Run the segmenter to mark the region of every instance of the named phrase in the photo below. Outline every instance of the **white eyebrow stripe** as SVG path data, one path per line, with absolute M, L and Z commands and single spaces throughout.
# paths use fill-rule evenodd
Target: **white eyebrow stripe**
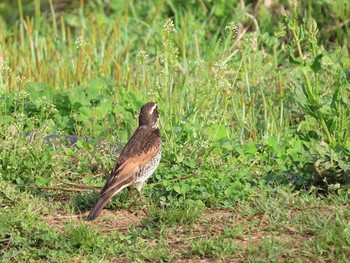
M 151 115 L 152 115 L 154 110 L 156 109 L 157 105 L 156 103 L 151 109 L 149 113 Z

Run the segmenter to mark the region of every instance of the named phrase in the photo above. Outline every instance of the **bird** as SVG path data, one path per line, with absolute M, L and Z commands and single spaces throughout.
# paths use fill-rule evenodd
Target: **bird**
M 159 127 L 158 129 L 159 115 L 157 105 L 155 102 L 150 102 L 145 104 L 141 108 L 139 118 L 139 125 L 136 130 L 123 149 L 118 159 L 113 168 L 107 181 L 101 191 L 99 199 L 94 206 L 86 219 L 90 221 L 94 220 L 99 215 L 101 211 L 110 200 L 115 195 L 125 188 L 127 188 L 135 203 L 137 202 L 132 192 L 132 186 L 136 184 L 136 191 L 144 208 L 144 203 L 140 192 L 144 182 L 152 175 L 160 163 L 161 157 L 161 144 L 162 142 Z

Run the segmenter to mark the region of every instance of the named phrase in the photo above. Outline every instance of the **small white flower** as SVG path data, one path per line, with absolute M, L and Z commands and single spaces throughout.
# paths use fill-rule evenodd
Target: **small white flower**
M 136 57 L 142 59 L 144 59 L 148 57 L 147 51 L 143 50 L 142 50 L 138 52 Z
M 199 58 L 195 61 L 195 65 L 198 67 L 200 67 L 204 66 L 204 62 L 205 63 L 203 59 Z
M 209 143 L 207 141 L 203 140 L 202 140 L 201 144 L 201 148 L 208 149 L 209 147 Z
M 252 46 L 254 50 L 256 48 L 257 44 L 257 37 L 256 33 L 251 33 L 247 35 L 246 36 L 245 40 L 247 44 Z
M 147 92 L 147 96 L 150 97 L 151 97 L 151 98 L 156 96 L 156 92 L 155 92 L 152 90 L 148 90 Z
M 236 22 L 232 21 L 225 27 L 225 30 L 228 34 L 232 32 L 233 36 L 234 39 L 237 36 L 238 32 L 238 28 L 236 24 Z
M 221 60 L 217 62 L 214 64 L 214 66 L 217 72 L 218 71 L 223 71 L 227 69 L 227 65 L 224 63 L 225 62 Z
M 78 48 L 84 47 L 87 43 L 85 42 L 87 41 L 85 41 L 83 36 L 80 36 L 76 39 L 75 44 L 77 47 Z
M 25 100 L 23 99 L 29 98 L 29 93 L 26 91 L 20 91 L 18 94 L 18 96 L 20 100 Z
M 24 76 L 20 77 L 22 76 L 17 76 L 16 79 L 16 81 L 20 83 L 21 84 L 26 84 L 30 82 L 30 80 Z
M 138 52 L 136 56 L 136 57 L 140 62 L 145 63 L 145 61 L 148 57 L 148 55 L 146 51 L 144 50 L 142 50 Z
M 173 33 L 173 34 L 177 33 L 177 31 L 174 24 L 173 20 L 169 19 L 167 19 L 165 23 L 163 28 L 165 33 L 171 33 L 169 34 Z
M 2 62 L 4 63 L 0 63 L 0 69 L 5 72 L 7 73 L 11 73 L 12 71 L 12 69 L 7 65 L 5 64 L 7 63 Z
M 221 89 L 231 89 L 231 85 L 229 81 L 225 78 L 220 78 L 220 79 L 218 83 L 218 88 Z

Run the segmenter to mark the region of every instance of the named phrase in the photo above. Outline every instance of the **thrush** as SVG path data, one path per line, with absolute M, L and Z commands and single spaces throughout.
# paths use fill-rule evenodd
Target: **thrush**
M 157 108 L 157 104 L 153 102 L 150 102 L 142 106 L 139 117 L 139 125 L 135 132 L 123 149 L 107 181 L 100 194 L 100 198 L 94 206 L 87 218 L 87 220 L 94 220 L 109 201 L 115 195 L 125 188 L 128 188 L 130 194 L 136 203 L 136 200 L 132 192 L 132 187 L 135 183 L 136 187 L 137 193 L 143 206 L 145 206 L 140 192 L 144 182 L 153 174 L 159 164 L 161 157 L 161 139 L 160 132 L 158 128 L 159 116 Z

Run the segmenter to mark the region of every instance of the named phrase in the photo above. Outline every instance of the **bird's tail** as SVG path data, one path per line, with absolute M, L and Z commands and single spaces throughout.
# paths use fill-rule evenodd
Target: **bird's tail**
M 100 197 L 100 198 L 94 206 L 93 208 L 87 217 L 87 220 L 90 221 L 94 220 L 100 213 L 101 211 L 112 197 L 114 196 L 106 194 Z

